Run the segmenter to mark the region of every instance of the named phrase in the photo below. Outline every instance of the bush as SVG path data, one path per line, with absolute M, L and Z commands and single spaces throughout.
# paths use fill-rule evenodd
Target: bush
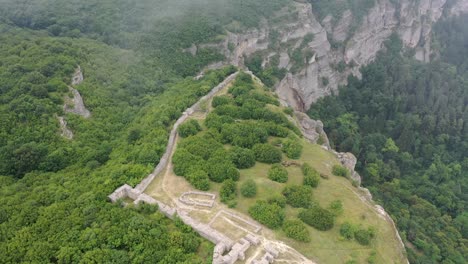
M 267 199 L 268 203 L 272 204 L 276 204 L 282 208 L 285 208 L 287 202 L 285 197 L 281 195 L 276 195 Z
M 299 219 L 300 219 L 305 223 L 321 231 L 325 231 L 330 229 L 333 228 L 335 219 L 333 214 L 327 210 L 319 207 L 320 206 L 314 206 L 313 208 L 307 209 L 304 210 L 299 213 Z
M 218 154 L 208 160 L 206 168 L 210 179 L 211 180 L 219 183 L 225 181 L 223 180 L 231 179 L 235 181 L 239 179 L 240 174 L 239 172 L 231 161 L 227 156 L 227 154 Z M 222 151 L 217 153 L 223 153 Z
M 293 186 L 289 186 L 285 187 L 282 193 L 286 198 L 288 204 L 296 208 L 309 208 L 312 204 L 312 191 L 311 187 L 307 186 L 291 185 Z
M 258 143 L 264 143 L 268 140 L 268 135 L 266 131 L 259 126 L 258 124 L 249 122 L 250 123 L 240 123 L 223 125 L 221 132 L 222 137 L 224 143 L 230 143 L 235 146 L 246 148 L 250 148 Z
M 205 122 L 206 127 L 215 129 L 220 132 L 224 124 L 227 124 L 234 123 L 234 119 L 232 117 L 223 115 L 218 115 L 212 112 L 206 117 Z
M 229 158 L 238 169 L 245 169 L 250 168 L 254 166 L 256 162 L 255 159 L 255 155 L 253 151 L 249 149 L 246 149 L 238 147 L 234 147 L 230 150 L 229 154 Z
M 273 181 L 279 182 L 280 183 L 284 183 L 288 181 L 288 173 L 286 169 L 280 164 L 276 163 L 278 164 L 273 164 L 271 168 L 269 169 L 268 174 L 268 178 Z
M 336 176 L 349 177 L 349 173 L 348 169 L 340 165 L 334 165 L 332 169 L 333 176 L 334 175 Z
M 318 186 L 320 180 L 320 176 L 319 172 L 306 163 L 304 163 L 301 168 L 304 176 L 303 184 L 309 186 L 314 187 L 314 188 Z
M 335 200 L 331 202 L 329 206 L 329 210 L 336 216 L 338 216 L 342 214 L 343 212 L 343 205 L 341 201 L 342 200 Z
M 284 113 L 288 115 L 293 116 L 294 112 L 294 110 L 292 108 L 288 107 L 289 108 L 285 108 L 283 111 Z
M 210 188 L 210 183 L 208 175 L 208 173 L 201 169 L 193 169 L 195 170 L 189 172 L 186 177 L 187 180 L 197 189 L 203 191 L 208 191 Z
M 300 142 L 296 140 L 288 139 L 283 143 L 283 147 L 282 149 L 288 158 L 295 159 L 299 159 L 302 153 L 303 147 Z
M 190 136 L 195 135 L 199 132 L 201 131 L 201 127 L 197 120 L 192 119 L 182 124 L 178 127 L 178 132 L 180 136 L 184 138 Z
M 281 162 L 282 158 L 282 154 L 280 150 L 271 145 L 267 144 L 255 144 L 252 149 L 254 152 L 257 161 L 270 164 L 277 163 Z
M 255 182 L 251 179 L 249 179 L 242 184 L 240 188 L 241 194 L 245 197 L 250 198 L 255 196 L 257 192 L 257 186 Z
M 231 179 L 227 179 L 222 183 L 220 191 L 220 198 L 221 202 L 226 203 L 229 201 L 234 200 L 236 197 L 236 183 Z
M 359 244 L 364 245 L 369 245 L 371 241 L 371 240 L 375 235 L 375 233 L 372 228 L 368 228 L 370 229 L 361 229 L 357 230 L 354 234 L 354 237 Z
M 185 139 L 181 141 L 177 146 L 185 149 L 192 154 L 200 157 L 206 160 L 216 155 L 217 151 L 224 150 L 223 145 L 215 139 L 209 136 L 205 135 L 197 135 Z
M 272 229 L 279 228 L 283 223 L 285 217 L 285 213 L 281 207 L 274 203 L 269 203 L 265 201 L 257 201 L 254 205 L 249 208 L 249 213 L 251 217 L 259 222 Z
M 224 95 L 225 96 L 217 96 L 213 98 L 212 103 L 212 107 L 216 108 L 217 107 L 223 105 L 232 104 L 234 102 L 232 98 L 228 96 Z
M 286 236 L 302 242 L 310 242 L 310 234 L 303 222 L 297 219 L 291 219 L 293 220 L 288 220 L 284 222 L 283 226 L 283 230 L 286 234 Z
M 348 222 L 344 222 L 340 227 L 340 235 L 346 239 L 350 240 L 354 238 L 355 230 L 356 232 L 356 227 Z
M 172 160 L 174 173 L 179 176 L 186 176 L 188 172 L 189 172 L 191 168 L 202 164 L 203 160 L 201 157 L 192 154 L 184 148 L 178 147 L 173 156 Z

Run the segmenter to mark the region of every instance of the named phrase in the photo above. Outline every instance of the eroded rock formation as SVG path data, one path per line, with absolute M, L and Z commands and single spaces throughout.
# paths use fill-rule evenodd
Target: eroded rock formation
M 279 56 L 279 68 L 291 69 L 294 62 L 290 57 L 291 49 L 300 48 L 314 54 L 312 58 L 301 65 L 300 69 L 289 73 L 276 87 L 277 94 L 296 110 L 305 112 L 317 99 L 337 91 L 339 85 L 345 85 L 350 74 L 360 77 L 359 67 L 367 64 L 374 60 L 378 52 L 383 49 L 384 43 L 394 33 L 398 34 L 407 48 L 414 49 L 416 59 L 427 62 L 431 59 L 432 52 L 431 47 L 432 26 L 445 15 L 448 16 L 468 12 L 468 0 L 422 0 L 418 1 L 404 0 L 399 1 L 383 0 L 375 0 L 375 4 L 364 17 L 355 17 L 350 10 L 345 10 L 339 19 L 328 15 L 321 22 L 315 16 L 313 10 L 314 6 L 304 1 L 295 1 L 293 5 L 295 18 L 283 23 L 270 23 L 263 21 L 260 27 L 243 33 L 234 33 L 228 32 L 227 37 L 221 43 L 204 45 L 218 48 L 228 58 L 224 63 L 239 66 L 244 66 L 244 59 L 259 51 L 263 52 L 264 61 L 263 66 L 267 65 L 273 56 Z M 280 45 L 272 48 L 272 33 L 278 33 Z M 276 13 L 277 19 L 292 11 L 287 8 Z M 302 44 L 302 40 L 309 35 L 313 35 L 312 39 L 307 43 Z M 196 48 L 192 47 L 189 52 L 196 53 Z M 218 67 L 223 64 L 218 63 L 211 66 Z

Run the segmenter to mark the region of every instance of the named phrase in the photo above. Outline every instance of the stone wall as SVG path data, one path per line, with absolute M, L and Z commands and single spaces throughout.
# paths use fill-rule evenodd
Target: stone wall
M 174 148 L 176 142 L 177 132 L 178 127 L 190 117 L 195 111 L 200 109 L 201 102 L 209 100 L 217 93 L 224 88 L 231 82 L 236 78 L 239 72 L 235 72 L 229 76 L 222 82 L 211 90 L 208 94 L 204 96 L 198 101 L 193 105 L 186 110 L 182 115 L 175 123 L 171 131 L 166 150 L 160 161 L 152 173 L 150 174 L 137 185 L 135 189 L 141 193 L 145 190 L 158 174 L 162 172 L 166 168 L 167 164 L 170 159 L 170 156 Z

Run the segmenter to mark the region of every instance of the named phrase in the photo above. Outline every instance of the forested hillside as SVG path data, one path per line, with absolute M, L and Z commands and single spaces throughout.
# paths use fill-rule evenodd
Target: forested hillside
M 277 9 L 282 1 L 261 10 L 252 0 L 248 7 L 234 2 L 226 13 L 212 17 L 204 8 L 210 1 L 189 5 L 189 1 L 18 1 L 2 0 L 0 6 L 0 164 L 0 263 L 190 263 L 211 263 L 212 246 L 183 224 L 167 220 L 152 207 L 122 209 L 107 202 L 107 195 L 124 183 L 136 184 L 151 171 L 164 151 L 171 126 L 184 110 L 235 70 L 231 68 L 208 73 L 198 81 L 184 76 L 194 75 L 210 62 L 220 59 L 221 55 L 211 49 L 202 50 L 195 56 L 181 50 L 193 43 L 205 42 L 223 33 L 222 26 L 234 21 L 243 27 L 255 26 L 261 16 L 250 16 L 248 12 L 263 13 Z M 84 72 L 84 82 L 76 87 L 93 116 L 88 119 L 69 113 L 64 113 L 63 106 L 73 74 L 79 64 Z M 73 141 L 61 137 L 58 116 L 64 116 L 74 135 Z M 184 15 L 188 9 L 194 11 L 190 16 Z
M 448 20 L 437 25 L 435 45 L 441 49 L 437 60 L 427 65 L 410 59 L 411 53 L 401 53 L 402 48 L 400 40 L 395 36 L 386 44 L 387 51 L 380 54 L 375 62 L 361 69 L 362 80 L 351 77 L 347 86 L 340 89 L 339 95 L 325 98 L 312 107 L 309 113 L 312 117 L 323 120 L 332 145 L 338 150 L 353 152 L 358 158 L 357 170 L 362 174 L 364 184 L 384 206 L 396 220 L 397 225 L 406 243 L 411 263 L 464 263 L 468 257 L 467 238 L 468 216 L 466 212 L 468 179 L 468 88 L 468 74 L 466 63 L 468 32 L 466 26 L 467 16 Z

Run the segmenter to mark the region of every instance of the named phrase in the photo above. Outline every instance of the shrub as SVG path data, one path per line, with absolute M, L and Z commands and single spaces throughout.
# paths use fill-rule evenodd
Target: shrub
M 283 143 L 283 147 L 282 149 L 288 158 L 295 159 L 299 159 L 302 153 L 303 147 L 300 142 L 296 140 L 288 139 Z
M 277 163 L 281 162 L 282 158 L 282 154 L 280 150 L 271 145 L 267 144 L 255 144 L 252 149 L 254 152 L 257 161 L 270 164 Z
M 346 239 L 350 240 L 354 238 L 355 230 L 356 232 L 356 227 L 348 222 L 344 222 L 340 227 L 340 235 Z
M 317 230 L 324 231 L 331 229 L 334 225 L 334 220 L 335 222 L 334 216 L 332 213 L 325 209 L 321 208 L 318 206 L 314 206 L 313 208 L 307 209 L 304 210 L 299 213 L 299 219 L 300 219 L 305 223 L 317 229 Z
M 236 183 L 231 179 L 226 179 L 222 184 L 220 190 L 220 196 L 221 202 L 226 203 L 229 201 L 234 200 L 236 197 Z
M 303 184 L 308 186 L 315 187 L 313 188 L 317 187 L 320 179 L 320 175 L 318 171 L 311 167 L 309 164 L 305 163 L 304 163 L 301 168 L 304 176 Z
M 224 143 L 230 143 L 235 146 L 246 148 L 250 148 L 258 143 L 264 143 L 268 140 L 268 135 L 266 131 L 260 127 L 255 123 L 237 123 L 235 124 L 231 124 L 223 125 L 221 132 L 222 137 Z
M 253 151 L 249 149 L 246 149 L 238 147 L 234 147 L 230 150 L 229 155 L 229 157 L 235 166 L 239 169 L 245 169 L 250 168 L 254 166 L 256 162 L 255 159 L 255 155 Z
M 251 179 L 249 179 L 242 184 L 240 188 L 241 194 L 245 197 L 249 197 L 247 198 L 253 197 L 256 195 L 257 191 L 257 186 L 255 182 Z
M 201 157 L 191 154 L 190 152 L 183 148 L 178 147 L 173 156 L 172 161 L 174 167 L 173 169 L 175 174 L 179 176 L 186 176 L 192 167 L 196 166 L 201 164 L 203 160 Z
M 271 168 L 269 169 L 268 174 L 268 178 L 273 181 L 279 182 L 280 183 L 284 183 L 288 181 L 288 173 L 286 169 L 280 164 L 276 163 L 278 164 L 273 164 Z
M 281 195 L 276 195 L 269 198 L 267 199 L 268 203 L 272 204 L 276 204 L 282 208 L 285 208 L 287 202 L 285 197 Z
M 201 169 L 193 169 L 195 170 L 189 172 L 186 177 L 186 178 L 196 189 L 204 191 L 208 191 L 210 188 L 210 183 L 208 175 L 208 173 Z
M 211 180 L 219 183 L 225 181 L 223 180 L 231 179 L 235 181 L 239 180 L 239 172 L 226 154 L 218 154 L 208 160 L 206 168 L 210 179 Z M 221 151 L 217 153 L 222 153 Z
M 201 131 L 201 127 L 197 120 L 192 119 L 182 124 L 178 127 L 178 132 L 180 136 L 184 138 L 190 136 L 195 135 L 199 132 Z
M 185 139 L 180 142 L 177 146 L 185 149 L 189 152 L 194 155 L 199 156 L 204 159 L 207 160 L 216 154 L 218 150 L 224 150 L 222 144 L 213 138 L 205 135 L 197 135 Z
M 342 214 L 343 212 L 343 205 L 341 200 L 335 200 L 331 202 L 329 206 L 329 210 L 336 216 L 338 216 Z
M 293 116 L 294 112 L 294 110 L 292 108 L 288 107 L 289 108 L 285 108 L 283 111 L 284 113 L 288 115 Z
M 271 204 L 265 201 L 257 201 L 254 205 L 249 208 L 249 212 L 250 216 L 259 222 L 272 229 L 275 229 L 281 226 L 285 218 L 285 214 L 282 208 L 276 204 L 273 203 Z
M 287 236 L 301 242 L 310 242 L 310 234 L 303 222 L 297 219 L 292 219 L 284 222 L 282 227 Z
M 334 175 L 336 176 L 349 177 L 349 173 L 348 169 L 340 165 L 334 165 L 332 169 L 333 176 Z
M 235 181 L 239 180 L 239 176 L 240 174 L 232 162 L 226 150 L 220 149 L 214 153 L 212 157 L 207 161 L 206 166 L 206 170 L 210 179 L 215 182 L 222 182 L 225 180 L 230 179 Z
M 283 126 L 275 124 L 276 123 L 270 122 L 260 122 L 259 124 L 261 125 L 262 129 L 266 130 L 270 136 L 279 137 L 284 138 L 288 136 L 290 131 L 289 130 L 289 129 Z
M 231 97 L 227 96 L 223 95 L 225 96 L 217 96 L 213 98 L 212 103 L 212 107 L 216 108 L 217 107 L 223 105 L 231 104 L 233 103 L 233 99 Z
M 289 186 L 285 187 L 282 193 L 286 198 L 288 204 L 296 208 L 309 208 L 312 204 L 312 191 L 311 187 L 307 186 L 291 185 L 293 186 Z
M 358 230 L 354 233 L 354 237 L 359 244 L 364 245 L 369 245 L 371 241 L 371 240 L 375 235 L 375 233 L 373 229 L 371 228 L 367 229 L 360 229 Z
M 206 117 L 205 122 L 206 127 L 215 129 L 220 132 L 224 124 L 227 124 L 234 123 L 234 119 L 232 117 L 223 115 L 218 115 L 212 112 Z

